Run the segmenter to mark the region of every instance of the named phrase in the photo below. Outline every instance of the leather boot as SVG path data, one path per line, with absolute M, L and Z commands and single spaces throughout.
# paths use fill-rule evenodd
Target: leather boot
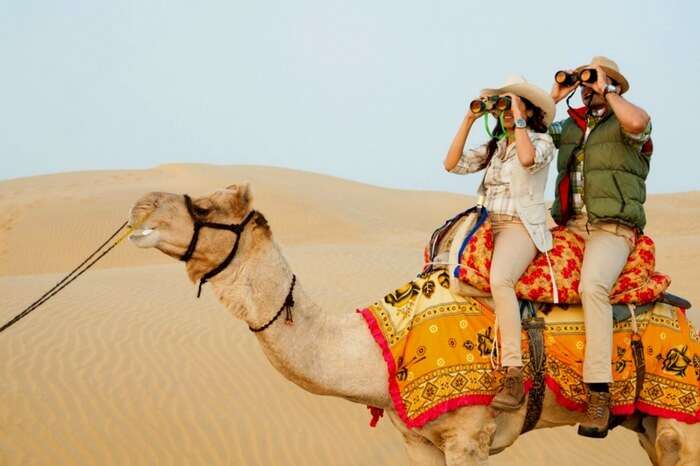
M 492 407 L 504 411 L 513 411 L 519 409 L 523 404 L 525 396 L 522 368 L 518 367 L 509 367 L 505 375 L 503 388 L 495 396 L 491 404 Z
M 578 434 L 584 436 L 595 438 L 604 438 L 607 436 L 610 417 L 610 405 L 611 395 L 607 392 L 600 392 L 590 391 L 589 396 L 588 405 L 586 411 L 586 418 L 580 424 L 578 428 Z

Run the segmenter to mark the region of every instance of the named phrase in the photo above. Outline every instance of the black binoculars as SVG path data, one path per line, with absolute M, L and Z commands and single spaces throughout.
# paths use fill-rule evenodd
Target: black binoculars
M 559 85 L 568 86 L 572 85 L 578 82 L 593 83 L 597 81 L 597 70 L 592 68 L 587 68 L 577 72 L 575 71 L 570 73 L 562 70 L 557 72 L 555 75 L 555 80 Z
M 472 113 L 479 114 L 488 111 L 497 111 L 502 112 L 511 108 L 511 98 L 508 96 L 499 96 L 496 95 L 492 96 L 488 96 L 478 99 L 472 100 L 469 106 Z

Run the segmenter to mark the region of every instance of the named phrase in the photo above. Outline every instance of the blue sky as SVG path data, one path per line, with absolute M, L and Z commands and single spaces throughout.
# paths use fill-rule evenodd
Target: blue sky
M 632 85 L 627 97 L 653 115 L 655 151 L 649 183 L 651 193 L 700 189 L 696 111 L 700 104 L 697 88 L 700 66 L 697 2 L 659 2 L 568 2 L 366 1 L 303 0 L 289 1 L 8 1 L 0 2 L 0 40 L 2 108 L 0 115 L 0 149 L 3 159 L 1 179 L 65 171 L 147 167 L 174 162 L 272 165 L 313 171 L 389 187 L 473 193 L 480 177 L 445 174 L 441 160 L 466 110 L 466 103 L 483 87 L 499 86 L 509 73 L 518 73 L 548 90 L 555 70 L 587 63 L 593 55 L 606 55 L 616 60 Z M 467 144 L 485 141 L 484 129 L 479 124 Z

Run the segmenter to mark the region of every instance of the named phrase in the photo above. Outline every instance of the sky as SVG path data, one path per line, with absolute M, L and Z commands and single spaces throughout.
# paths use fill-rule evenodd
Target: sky
M 655 151 L 648 183 L 650 193 L 700 190 L 700 152 L 693 136 L 698 130 L 700 59 L 699 2 L 684 1 L 552 2 L 501 1 L 497 2 L 384 0 L 200 1 L 77 1 L 0 0 L 0 155 L 0 179 L 79 170 L 148 168 L 167 163 L 254 164 L 302 169 L 392 188 L 448 191 L 473 195 L 481 176 L 446 174 L 441 162 L 471 100 L 481 88 L 500 86 L 509 74 L 519 74 L 548 91 L 555 71 L 587 63 L 596 54 L 615 59 L 632 86 L 625 97 L 651 114 Z M 472 146 L 486 141 L 483 125 L 475 125 L 466 145 Z M 550 166 L 550 193 L 555 172 Z M 559 118 L 565 113 L 563 104 L 558 107 Z

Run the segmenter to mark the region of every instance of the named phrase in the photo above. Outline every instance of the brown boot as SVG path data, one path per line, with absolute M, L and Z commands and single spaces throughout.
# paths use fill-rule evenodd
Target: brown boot
M 505 375 L 503 388 L 495 396 L 491 404 L 492 407 L 504 411 L 513 411 L 519 409 L 523 404 L 525 398 L 525 394 L 522 371 L 521 367 L 509 367 Z
M 586 419 L 578 426 L 578 434 L 584 436 L 596 438 L 603 438 L 607 436 L 610 414 L 610 403 L 611 397 L 609 392 L 601 392 L 589 391 L 589 398 L 586 413 Z

